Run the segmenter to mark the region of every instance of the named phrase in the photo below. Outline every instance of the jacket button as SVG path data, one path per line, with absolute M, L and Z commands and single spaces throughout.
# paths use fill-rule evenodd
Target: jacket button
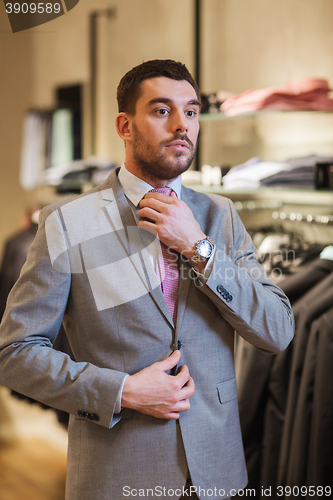
M 217 292 L 227 301 L 225 302 L 230 302 L 233 298 L 233 297 L 222 285 L 218 285 L 216 289 L 217 289 Z

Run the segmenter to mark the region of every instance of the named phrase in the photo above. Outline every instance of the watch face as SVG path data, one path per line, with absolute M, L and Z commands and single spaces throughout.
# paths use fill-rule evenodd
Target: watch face
M 212 244 L 207 240 L 202 240 L 198 246 L 198 250 L 201 256 L 206 258 L 210 257 L 210 256 L 212 252 Z

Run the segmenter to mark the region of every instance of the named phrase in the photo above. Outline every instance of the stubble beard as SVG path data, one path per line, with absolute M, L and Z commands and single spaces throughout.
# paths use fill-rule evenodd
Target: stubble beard
M 134 139 L 132 149 L 133 157 L 138 168 L 141 170 L 142 174 L 152 180 L 155 179 L 168 181 L 174 179 L 189 169 L 194 157 L 196 149 L 196 144 L 194 145 L 185 134 L 178 134 L 171 140 L 161 142 L 158 150 L 152 149 L 148 141 L 145 140 L 134 123 L 133 128 Z M 168 156 L 163 153 L 165 146 L 176 140 L 186 141 L 189 149 L 185 152 L 179 151 L 170 151 L 171 155 Z

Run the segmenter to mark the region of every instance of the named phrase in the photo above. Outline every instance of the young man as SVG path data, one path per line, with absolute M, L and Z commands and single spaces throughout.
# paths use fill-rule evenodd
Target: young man
M 255 258 L 253 245 L 230 201 L 222 197 L 197 193 L 181 186 L 181 174 L 188 169 L 194 156 L 199 128 L 200 97 L 196 84 L 184 65 L 170 60 L 154 60 L 139 65 L 124 76 L 118 88 L 119 113 L 116 120 L 117 133 L 126 142 L 125 163 L 100 186 L 83 195 L 43 209 L 39 230 L 21 277 L 11 293 L 0 333 L 0 383 L 70 414 L 66 500 L 119 500 L 136 496 L 175 499 L 189 496 L 184 487 L 187 482 L 194 497 L 217 499 L 233 496 L 247 481 L 238 415 L 237 394 L 233 360 L 234 331 L 265 352 L 275 353 L 285 348 L 293 337 L 293 318 L 289 302 L 281 290 L 270 282 Z M 76 361 L 51 348 L 62 320 Z M 156 191 L 169 186 L 168 193 Z

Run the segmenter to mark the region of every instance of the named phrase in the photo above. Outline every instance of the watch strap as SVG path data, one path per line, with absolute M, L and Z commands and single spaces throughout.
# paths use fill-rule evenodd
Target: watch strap
M 211 254 L 207 257 L 204 256 L 200 254 L 200 250 L 199 249 L 200 243 L 206 240 L 212 245 L 212 251 L 214 246 L 214 243 L 207 235 L 206 238 L 201 239 L 196 242 L 195 247 L 195 251 L 193 255 L 188 261 L 189 263 L 192 267 L 199 263 L 203 262 L 208 259 L 211 255 Z

